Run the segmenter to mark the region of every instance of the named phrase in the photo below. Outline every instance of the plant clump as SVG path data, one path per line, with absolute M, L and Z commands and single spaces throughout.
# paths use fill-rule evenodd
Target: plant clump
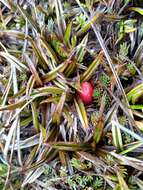
M 99 190 L 103 189 L 110 190 L 136 190 L 143 189 L 142 172 L 143 158 L 142 154 L 143 148 L 143 97 L 143 68 L 142 64 L 143 44 L 143 24 L 142 19 L 143 11 L 141 1 L 120 0 L 116 1 L 94 0 L 31 0 L 20 1 L 14 0 L 0 0 L 0 7 L 0 189 L 11 190 L 36 190 L 56 189 L 71 190 Z

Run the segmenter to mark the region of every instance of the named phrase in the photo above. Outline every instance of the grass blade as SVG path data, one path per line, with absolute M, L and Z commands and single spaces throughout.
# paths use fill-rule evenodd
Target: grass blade
M 85 108 L 83 102 L 79 99 L 81 98 L 77 98 L 77 101 L 75 98 L 74 101 L 78 115 L 81 122 L 83 128 L 86 129 L 88 128 L 88 121 Z
M 95 70 L 96 68 L 97 70 L 97 68 L 101 62 L 103 57 L 103 52 L 101 52 L 90 65 L 86 71 L 85 71 L 81 77 L 81 81 L 86 81 L 90 79 L 93 74 Z
M 65 44 L 68 44 L 70 40 L 71 33 L 72 29 L 72 20 L 67 26 L 64 36 L 64 40 Z
M 63 108 L 65 103 L 66 98 L 66 94 L 67 93 L 63 92 L 60 99 L 58 104 L 56 108 L 52 117 L 53 124 L 54 123 L 56 123 L 58 126 L 60 123 L 60 121 L 62 113 Z

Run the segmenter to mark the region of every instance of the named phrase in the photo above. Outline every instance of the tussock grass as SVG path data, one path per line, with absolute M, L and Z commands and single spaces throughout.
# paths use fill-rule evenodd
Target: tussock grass
M 142 173 L 143 169 L 143 133 L 143 101 L 142 49 L 143 27 L 142 20 L 143 10 L 139 2 L 127 1 L 70 0 L 66 1 L 62 0 L 20 1 L 0 0 L 0 189 L 8 190 L 12 189 L 35 190 L 45 189 L 54 190 L 58 189 L 89 190 L 93 189 L 136 190 L 143 189 Z M 91 105 L 85 105 L 76 93 L 81 90 L 82 81 L 90 81 L 94 87 L 93 101 Z

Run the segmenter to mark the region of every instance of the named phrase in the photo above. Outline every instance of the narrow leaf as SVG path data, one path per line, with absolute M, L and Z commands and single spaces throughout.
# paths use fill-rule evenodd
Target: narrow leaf
M 130 11 L 134 11 L 142 15 L 143 15 L 143 8 L 137 7 L 130 7 L 129 9 Z
M 80 120 L 83 127 L 84 128 L 86 128 L 87 130 L 88 126 L 88 121 L 86 112 L 83 102 L 79 99 L 81 98 L 77 98 L 77 101 L 75 98 L 74 100 L 77 112 Z
M 103 17 L 102 13 L 99 13 L 99 12 L 95 14 L 92 19 L 88 20 L 86 24 L 85 22 L 85 25 L 77 32 L 77 36 L 83 35 L 82 34 L 87 32 L 87 31 L 92 25 L 92 23 L 93 25 L 95 21 L 96 23 L 100 17 L 101 18 L 102 15 Z
M 81 77 L 81 81 L 86 81 L 90 79 L 94 72 L 97 68 L 101 62 L 103 57 L 103 52 L 100 52 L 99 54 L 95 59 L 90 65 L 87 69 L 82 75 Z
M 70 39 L 72 27 L 72 20 L 68 25 L 65 32 L 64 36 L 64 40 L 65 44 L 68 44 Z
M 39 125 L 38 118 L 38 114 L 36 106 L 36 102 L 33 101 L 31 104 L 32 110 L 32 114 L 34 127 L 37 134 L 39 131 Z
M 59 150 L 74 151 L 86 150 L 90 150 L 91 149 L 91 145 L 89 143 L 85 144 L 87 143 L 81 143 L 67 142 L 49 142 L 48 145 L 54 148 Z
M 56 108 L 52 117 L 53 123 L 55 123 L 60 124 L 60 120 L 61 118 L 62 112 L 66 98 L 66 94 L 67 93 L 63 92 L 60 99 L 58 104 Z

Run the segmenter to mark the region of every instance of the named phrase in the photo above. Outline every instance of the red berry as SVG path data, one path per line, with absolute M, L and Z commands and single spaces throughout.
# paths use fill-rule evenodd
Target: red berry
M 83 82 L 81 85 L 81 91 L 78 92 L 78 94 L 82 101 L 86 104 L 91 104 L 92 103 L 92 99 L 94 90 L 92 84 L 89 82 Z

